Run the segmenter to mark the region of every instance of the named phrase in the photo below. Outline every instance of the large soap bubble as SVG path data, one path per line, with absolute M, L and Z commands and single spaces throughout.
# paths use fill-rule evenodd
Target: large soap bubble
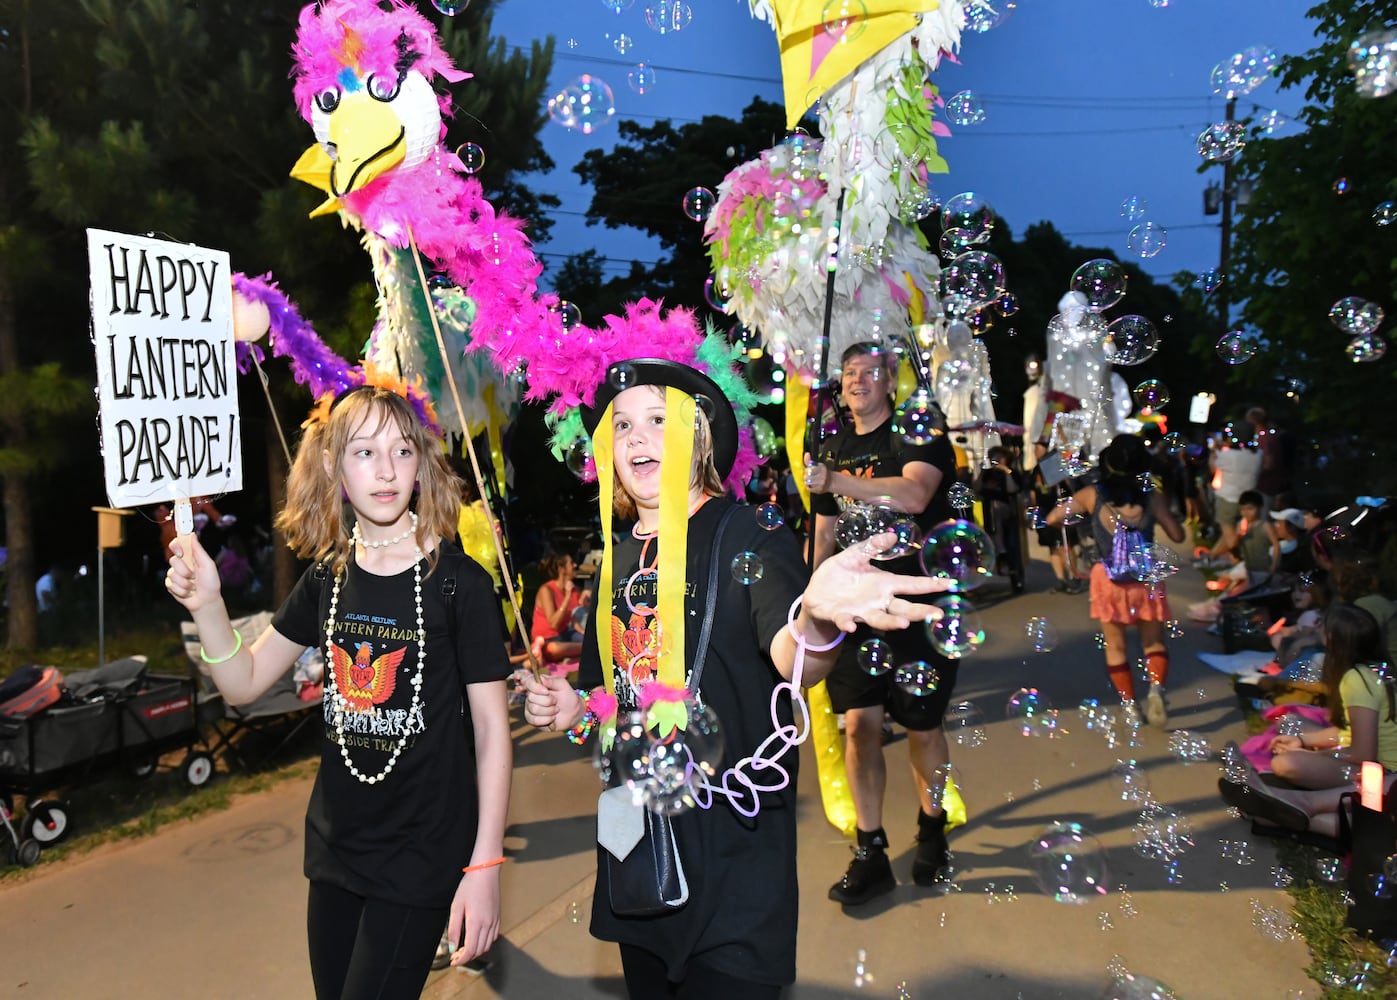
M 614 96 L 610 87 L 601 79 L 588 74 L 584 74 L 569 83 L 548 100 L 548 114 L 553 121 L 567 129 L 589 135 L 609 122 L 616 113 Z
M 949 659 L 960 659 L 977 652 L 984 642 L 986 637 L 980 615 L 967 598 L 959 595 L 948 595 L 937 599 L 932 603 L 941 613 L 941 618 L 927 623 L 926 632 L 933 649 Z
M 657 700 L 645 711 L 630 712 L 618 719 L 613 743 L 608 751 L 599 751 L 598 766 L 604 780 L 620 784 L 629 789 L 634 802 L 656 811 L 672 814 L 694 806 L 694 783 L 717 775 L 723 752 L 723 739 L 716 715 L 687 691 L 681 700 Z
M 1089 308 L 1100 311 L 1111 307 L 1122 301 L 1127 289 L 1127 274 L 1119 262 L 1106 258 L 1092 259 L 1078 267 L 1072 276 L 1070 288 L 1085 295 Z
M 1058 902 L 1079 904 L 1098 899 L 1106 894 L 1109 883 L 1109 870 L 1101 843 L 1079 823 L 1053 823 L 1040 834 L 1030 851 L 1036 880 L 1044 892 Z
M 986 722 L 983 712 L 973 702 L 965 701 L 951 705 L 947 708 L 943 721 L 943 728 L 949 737 L 960 746 L 975 747 L 982 746 L 987 738 L 985 726 Z
M 1109 338 L 1105 346 L 1107 358 L 1114 364 L 1122 366 L 1138 365 L 1150 359 L 1158 351 L 1159 337 L 1156 327 L 1150 320 L 1142 316 L 1132 314 L 1118 318 L 1108 325 Z
M 1329 312 L 1330 319 L 1338 328 L 1351 337 L 1365 337 L 1374 333 L 1385 319 L 1385 312 L 1379 305 L 1356 296 L 1349 296 L 1336 301 Z
M 987 533 L 972 521 L 956 519 L 941 523 L 927 534 L 923 543 L 921 558 L 923 568 L 930 577 L 951 580 L 955 591 L 969 591 L 978 587 L 993 575 L 995 556 L 993 543 Z
M 1055 715 L 1051 701 L 1036 688 L 1026 687 L 1017 690 L 1009 698 L 1006 704 L 1006 718 L 1010 721 L 1018 724 L 1023 735 L 1037 735 L 1042 727 L 1045 719 Z

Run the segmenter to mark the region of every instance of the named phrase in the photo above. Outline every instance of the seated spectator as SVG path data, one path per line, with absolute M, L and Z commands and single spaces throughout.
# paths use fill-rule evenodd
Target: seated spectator
M 571 556 L 549 553 L 540 560 L 539 567 L 545 581 L 540 587 L 535 600 L 531 633 L 535 655 L 545 663 L 574 660 L 580 655 L 583 629 L 576 627 L 573 620 L 575 612 L 590 603 L 590 595 L 579 591 L 574 584 L 575 566 Z
M 1297 508 L 1292 508 L 1270 511 L 1268 528 L 1271 534 L 1273 547 L 1272 560 L 1281 573 L 1297 574 L 1313 567 L 1307 547 L 1302 547 L 1301 542 L 1304 531 L 1304 513 Z
M 1298 578 L 1292 591 L 1293 620 L 1285 620 L 1270 635 L 1272 647 L 1276 650 L 1278 665 L 1283 668 L 1303 652 L 1323 645 L 1323 626 L 1324 614 L 1330 603 L 1332 596 L 1326 575 L 1316 572 Z
M 1378 623 L 1384 651 L 1380 658 L 1397 666 L 1397 606 L 1381 592 L 1376 558 L 1362 551 L 1350 551 L 1336 556 L 1333 561 L 1332 584 L 1336 600 L 1352 604 L 1368 612 Z

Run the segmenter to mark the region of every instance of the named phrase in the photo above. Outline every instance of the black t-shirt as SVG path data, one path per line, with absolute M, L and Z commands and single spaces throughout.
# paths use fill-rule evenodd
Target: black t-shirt
M 930 465 L 941 471 L 941 480 L 926 509 L 913 517 L 923 531 L 957 515 L 949 502 L 949 489 L 956 480 L 955 449 L 947 435 L 937 434 L 928 444 L 913 444 L 891 430 L 892 416 L 866 434 L 843 432 L 828 440 L 820 453 L 820 461 L 834 471 L 847 473 L 862 478 L 889 478 L 902 476 L 905 465 L 916 461 Z M 812 496 L 812 510 L 814 514 L 835 517 L 857 501 L 831 493 L 820 493 Z
M 468 556 L 444 551 L 436 568 L 421 581 L 426 648 L 419 710 L 409 713 L 418 656 L 412 568 L 388 578 L 367 573 L 351 560 L 342 577 L 333 643 L 341 653 L 325 664 L 342 690 L 370 710 L 345 712 L 344 731 L 351 759 L 362 774 L 377 775 L 405 732 L 410 734 L 394 768 L 380 783 L 367 784 L 350 773 L 342 758 L 327 693 L 321 763 L 307 811 L 305 876 L 366 896 L 419 907 L 449 906 L 473 847 L 477 821 L 475 758 L 464 684 L 501 680 L 511 672 L 490 576 Z M 293 642 L 322 648 L 333 577 L 311 566 L 273 619 L 273 628 Z M 456 616 L 454 649 L 440 582 L 449 577 L 456 581 L 451 607 Z
M 935 525 L 957 516 L 949 501 L 949 489 L 956 481 L 956 466 L 954 446 L 946 435 L 938 434 L 928 444 L 912 444 L 901 435 L 893 433 L 890 418 L 866 434 L 839 433 L 821 450 L 821 461 L 831 469 L 863 478 L 885 478 L 901 476 L 905 465 L 912 462 L 927 463 L 941 472 L 941 480 L 925 510 L 913 517 L 924 536 Z M 921 627 L 882 632 L 861 624 L 841 647 L 836 670 L 859 670 L 857 659 L 859 646 L 870 636 L 880 636 L 891 645 L 899 663 L 914 659 L 939 661 L 924 631 Z M 857 501 L 830 493 L 812 494 L 811 508 L 815 514 L 834 517 Z M 903 557 L 883 561 L 878 568 L 901 575 L 916 576 L 925 575 L 918 554 L 914 552 Z
M 673 913 L 653 918 L 619 918 L 610 911 L 606 864 L 600 862 L 591 931 L 599 939 L 638 945 L 662 957 L 674 979 L 681 979 L 690 957 L 703 953 L 706 963 L 731 975 L 762 983 L 783 984 L 794 981 L 797 909 L 795 804 L 797 753 L 793 750 L 780 760 L 792 777 L 786 789 L 763 794 L 758 815 L 746 819 L 717 795 L 711 809 L 693 809 L 675 817 L 674 826 L 690 892 L 688 904 Z M 774 730 L 770 709 L 773 687 L 781 680 L 769 658 L 770 642 L 785 625 L 791 604 L 803 591 L 808 578 L 795 536 L 787 529 L 763 530 L 750 509 L 738 508 L 726 524 L 720 553 L 715 618 L 699 688 L 703 702 L 717 715 L 724 743 L 720 770 L 751 754 Z M 623 663 L 607 665 L 617 671 L 617 696 L 623 707 L 634 701 L 624 670 L 642 644 L 649 619 L 635 621 L 626 599 L 627 581 L 638 567 L 642 544 L 625 529 L 615 546 L 611 616 L 600 613 L 607 603 L 598 599 L 580 655 L 580 685 L 589 689 L 603 683 L 594 630 L 599 627 L 612 631 Z M 714 533 L 723 514 L 735 505 L 728 499 L 712 499 L 690 517 L 687 545 L 686 664 L 693 665 L 705 608 Z M 761 578 L 745 586 L 729 571 L 733 558 L 751 552 L 762 562 Z M 652 575 L 635 581 L 630 603 L 654 605 L 656 579 Z M 647 563 L 658 553 L 660 572 L 673 571 L 663 560 L 663 539 L 651 540 Z M 779 713 L 784 724 L 792 720 L 789 699 L 782 698 Z

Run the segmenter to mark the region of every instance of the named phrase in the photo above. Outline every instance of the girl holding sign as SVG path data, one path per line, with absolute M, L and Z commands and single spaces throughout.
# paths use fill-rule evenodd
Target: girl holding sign
M 312 645 L 325 650 L 324 742 L 306 825 L 305 873 L 310 881 L 308 912 L 309 954 L 317 998 L 419 996 L 444 925 L 460 946 L 451 959 L 458 966 L 485 952 L 497 937 L 500 918 L 500 867 L 512 761 L 504 679 L 510 672 L 490 577 L 479 565 L 443 543 L 454 535 L 460 507 L 458 483 L 449 471 L 428 404 L 404 388 L 364 384 L 323 400 L 299 447 L 278 525 L 299 555 L 315 560 L 263 634 L 248 646 L 230 624 L 214 562 L 195 539 L 177 542 L 165 586 L 198 625 L 203 660 L 229 703 L 250 703 L 269 688 Z M 499 644 L 478 640 L 501 633 Z

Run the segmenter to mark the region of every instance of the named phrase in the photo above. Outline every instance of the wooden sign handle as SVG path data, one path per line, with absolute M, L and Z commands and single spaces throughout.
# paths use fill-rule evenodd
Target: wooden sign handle
M 176 539 L 179 544 L 183 560 L 188 568 L 193 572 L 195 566 L 193 547 L 195 541 L 193 515 L 191 500 L 187 497 L 176 500 L 174 508 L 174 518 L 176 529 Z

